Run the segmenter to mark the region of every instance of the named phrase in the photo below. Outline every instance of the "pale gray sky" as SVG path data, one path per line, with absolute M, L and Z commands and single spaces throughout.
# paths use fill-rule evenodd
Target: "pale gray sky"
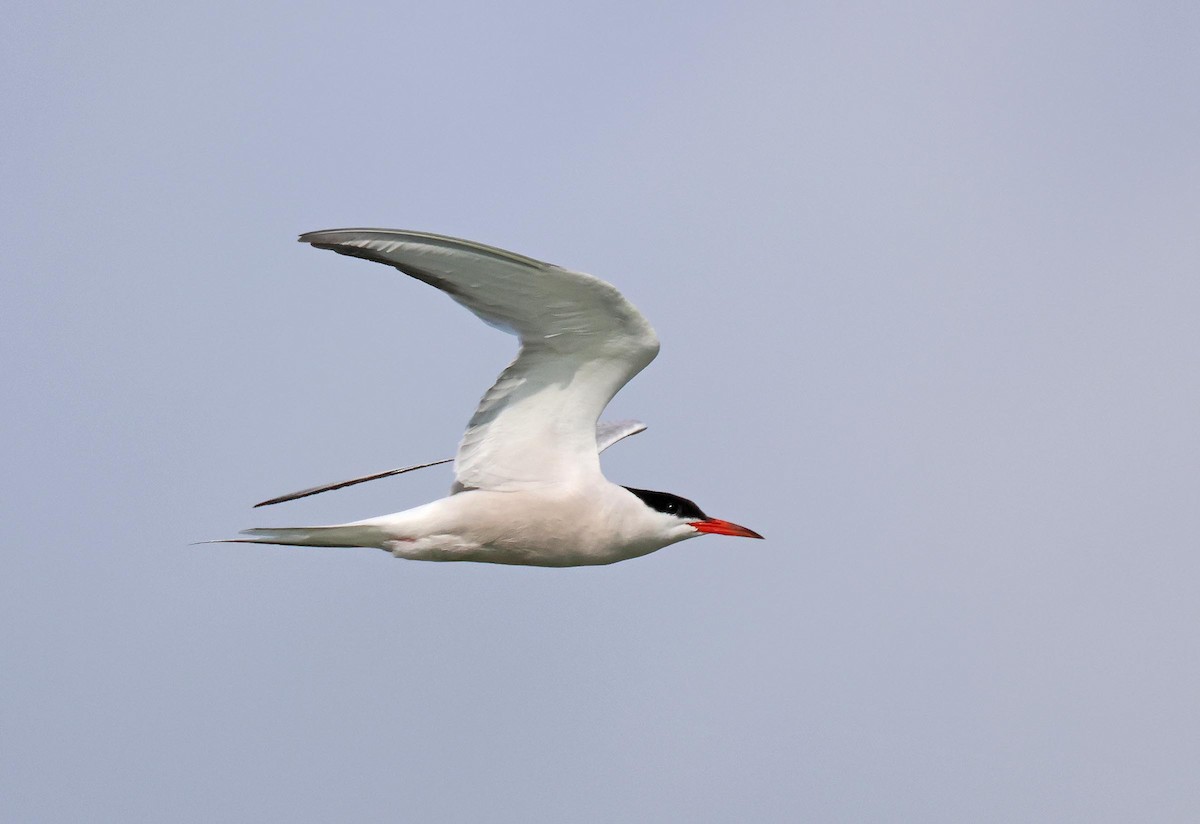
M 1199 381 L 1200 247 L 1200 10 L 1188 3 L 767 4 L 116 4 L 12 5 L 0 54 L 0 187 L 6 275 L 0 300 L 5 474 L 0 502 L 0 817 L 10 821 L 1178 822 L 1200 819 Z M 700 539 L 609 568 L 557 570 L 403 563 L 376 551 L 186 545 L 248 526 L 339 521 L 399 510 L 443 494 L 450 474 L 443 468 L 257 512 L 250 503 L 300 486 L 449 455 L 478 396 L 513 353 L 513 343 L 430 289 L 390 271 L 295 244 L 299 231 L 354 225 L 414 228 L 467 237 L 594 273 L 621 287 L 659 329 L 664 352 L 609 410 L 652 427 L 604 456 L 614 481 L 684 494 L 713 514 L 763 531 L 767 542 Z

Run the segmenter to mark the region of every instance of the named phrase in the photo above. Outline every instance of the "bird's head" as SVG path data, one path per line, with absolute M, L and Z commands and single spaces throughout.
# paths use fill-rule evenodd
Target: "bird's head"
M 640 499 L 645 506 L 658 515 L 663 529 L 670 537 L 672 542 L 683 540 L 705 534 L 716 534 L 761 539 L 763 536 L 745 527 L 726 521 L 707 516 L 693 501 L 669 493 L 623 487 L 628 491 Z

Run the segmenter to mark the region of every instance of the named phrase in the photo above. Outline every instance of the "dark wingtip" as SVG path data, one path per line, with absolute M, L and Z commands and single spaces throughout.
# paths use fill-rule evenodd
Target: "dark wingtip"
M 332 230 L 320 230 L 304 232 L 297 237 L 298 242 L 316 245 L 317 241 L 323 239 L 328 240 L 328 236 L 342 232 L 353 231 L 342 229 L 334 229 Z
M 276 497 L 253 505 L 256 508 L 296 500 L 325 492 L 332 491 L 374 480 L 385 478 L 443 464 L 451 463 L 454 459 L 448 458 L 384 471 L 343 481 L 308 488 Z

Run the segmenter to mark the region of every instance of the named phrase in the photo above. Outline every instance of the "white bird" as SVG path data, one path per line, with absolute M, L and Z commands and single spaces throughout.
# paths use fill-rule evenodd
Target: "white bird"
M 386 264 L 441 290 L 489 324 L 519 336 L 520 352 L 481 400 L 460 443 L 454 462 L 455 480 L 449 496 L 402 512 L 339 525 L 245 530 L 235 542 L 327 547 L 374 547 L 404 559 L 481 562 L 558 567 L 607 564 L 644 555 L 668 545 L 705 534 L 762 538 L 750 529 L 705 515 L 692 501 L 671 494 L 620 486 L 608 481 L 600 470 L 599 451 L 646 427 L 634 421 L 598 425 L 599 416 L 614 395 L 658 354 L 659 342 L 647 320 L 613 286 L 594 277 L 473 242 L 419 232 L 371 229 L 341 229 L 306 233 L 298 239 L 319 248 Z M 432 464 L 425 464 L 319 487 L 264 502 L 275 503 Z

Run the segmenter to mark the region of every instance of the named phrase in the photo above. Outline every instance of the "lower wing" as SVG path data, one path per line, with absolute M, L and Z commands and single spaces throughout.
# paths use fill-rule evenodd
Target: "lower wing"
M 453 457 L 436 461 L 388 470 L 333 483 L 316 486 L 283 495 L 255 504 L 255 508 L 286 502 L 375 480 L 452 462 Z M 643 423 L 632 419 L 614 422 L 600 422 L 596 430 L 597 450 L 601 452 L 621 440 L 644 431 L 648 427 Z

